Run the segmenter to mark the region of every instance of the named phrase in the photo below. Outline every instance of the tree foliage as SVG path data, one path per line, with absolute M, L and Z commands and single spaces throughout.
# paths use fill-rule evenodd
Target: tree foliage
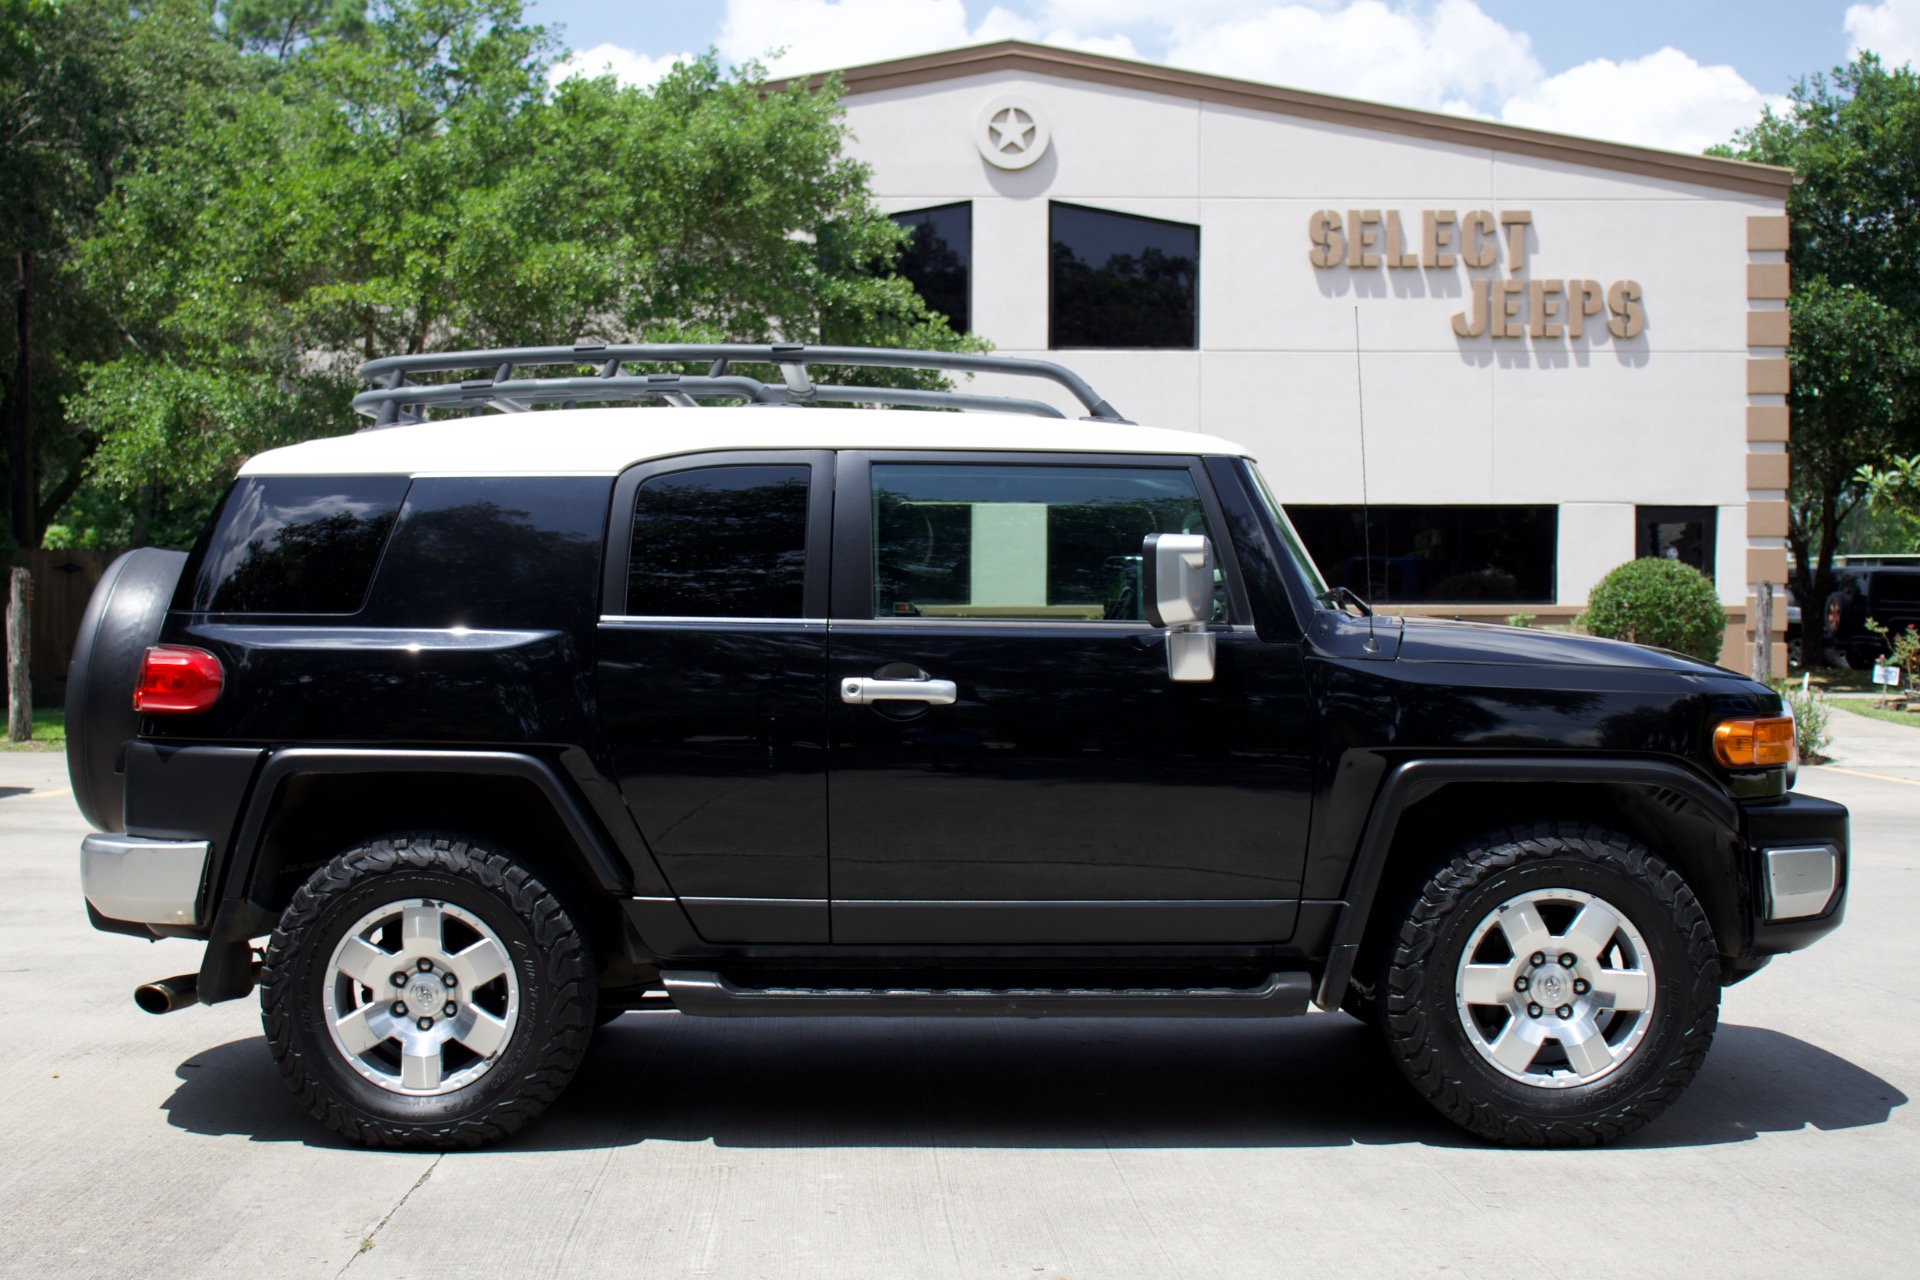
M 1816 606 L 1832 589 L 1831 566 L 1842 522 L 1865 495 L 1859 468 L 1920 445 L 1920 79 L 1910 67 L 1888 70 L 1870 53 L 1850 64 L 1797 84 L 1785 113 L 1766 112 L 1755 127 L 1740 134 L 1731 153 L 1745 159 L 1792 167 L 1801 179 L 1786 200 L 1792 227 L 1792 341 L 1790 542 L 1801 599 Z
M 70 269 L 77 245 L 94 231 L 100 206 L 151 149 L 180 138 L 192 120 L 209 112 L 246 77 L 236 53 L 212 36 L 207 7 L 198 0 L 149 0 L 137 8 L 112 0 L 0 0 L 0 273 L 0 422 L 5 426 L 10 541 L 29 543 L 78 487 L 97 437 L 66 414 L 64 407 L 90 362 L 113 358 L 127 341 L 116 322 L 113 290 L 97 287 Z
M 847 159 L 836 87 L 770 86 L 758 64 L 724 69 L 712 54 L 677 68 L 651 90 L 622 87 L 611 77 L 547 83 L 554 42 L 513 0 L 230 0 L 199 35 L 241 68 L 217 108 L 187 112 L 178 131 L 145 149 L 140 167 L 105 191 L 78 250 L 75 278 L 111 304 L 115 344 L 89 359 L 65 412 L 94 446 L 86 485 L 52 536 L 81 542 L 178 541 L 248 453 L 360 425 L 348 407 L 359 362 L 379 355 L 498 346 L 684 339 L 969 347 L 890 268 L 906 236 L 871 206 L 865 168 Z

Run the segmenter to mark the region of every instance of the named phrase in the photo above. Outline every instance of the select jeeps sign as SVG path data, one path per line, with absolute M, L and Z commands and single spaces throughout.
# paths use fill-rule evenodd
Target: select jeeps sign
M 1614 338 L 1634 338 L 1645 327 L 1641 285 L 1628 278 L 1607 283 L 1579 278 L 1520 278 L 1527 255 L 1526 232 L 1533 219 L 1530 210 L 1471 210 L 1462 215 L 1451 209 L 1421 210 L 1418 231 L 1396 210 L 1318 210 L 1309 217 L 1310 261 L 1318 268 L 1452 270 L 1457 261 L 1469 268 L 1497 268 L 1504 245 L 1508 278 L 1469 279 L 1466 308 L 1451 317 L 1453 332 L 1460 337 L 1582 339 L 1587 323 L 1603 323 Z

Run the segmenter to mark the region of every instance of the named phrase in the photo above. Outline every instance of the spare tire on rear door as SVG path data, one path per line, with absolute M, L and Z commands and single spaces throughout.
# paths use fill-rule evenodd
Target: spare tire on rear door
M 110 564 L 93 593 L 78 629 L 68 674 L 66 704 L 66 750 L 73 795 L 82 814 L 95 829 L 112 832 L 123 829 L 124 776 L 115 767 L 123 743 L 137 734 L 138 718 L 132 707 L 133 691 L 145 650 L 155 643 L 188 555 L 182 552 L 143 547 L 126 553 Z

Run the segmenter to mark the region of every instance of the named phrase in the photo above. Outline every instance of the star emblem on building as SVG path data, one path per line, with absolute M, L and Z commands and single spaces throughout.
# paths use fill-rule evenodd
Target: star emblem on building
M 1032 144 L 1036 131 L 1035 121 L 1026 112 L 1017 107 L 1009 106 L 994 115 L 989 122 L 989 129 L 994 147 L 1002 152 L 1015 155 L 1025 152 Z

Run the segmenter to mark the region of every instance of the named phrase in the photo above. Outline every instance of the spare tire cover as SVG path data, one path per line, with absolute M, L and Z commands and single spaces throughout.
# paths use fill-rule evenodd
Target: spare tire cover
M 66 751 L 72 790 L 81 813 L 97 831 L 122 831 L 124 776 L 115 770 L 122 743 L 136 735 L 139 718 L 132 708 L 133 691 L 145 650 L 156 641 L 188 555 L 183 552 L 142 547 L 124 554 L 110 564 L 90 598 L 79 627 L 68 674 L 66 701 Z

